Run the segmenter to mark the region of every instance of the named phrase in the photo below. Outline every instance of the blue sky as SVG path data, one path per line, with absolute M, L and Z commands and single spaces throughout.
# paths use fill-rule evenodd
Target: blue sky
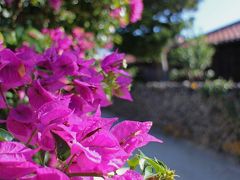
M 203 0 L 200 4 L 198 11 L 195 13 L 195 17 L 194 32 L 198 34 L 199 33 L 205 33 L 211 31 L 228 24 L 235 22 L 240 19 L 240 0 Z

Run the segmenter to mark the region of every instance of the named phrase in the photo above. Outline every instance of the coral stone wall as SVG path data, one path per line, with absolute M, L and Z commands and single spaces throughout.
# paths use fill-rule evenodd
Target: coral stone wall
M 132 103 L 115 99 L 113 106 L 107 109 L 113 113 L 127 119 L 146 120 L 154 121 L 155 126 L 159 126 L 160 131 L 179 137 L 187 138 L 204 145 L 209 146 L 217 150 L 240 156 L 240 93 L 239 89 L 234 89 L 222 95 L 208 96 L 199 90 L 193 90 L 179 83 L 171 83 L 167 82 L 163 83 L 154 82 L 145 84 L 137 83 L 133 86 L 132 92 L 134 100 Z

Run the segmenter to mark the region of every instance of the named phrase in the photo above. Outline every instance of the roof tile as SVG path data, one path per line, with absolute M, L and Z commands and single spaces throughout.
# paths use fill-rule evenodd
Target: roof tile
M 231 24 L 216 30 L 206 34 L 207 38 L 207 41 L 212 44 L 219 44 L 223 43 L 236 41 L 240 41 L 240 21 L 237 22 L 232 24 Z

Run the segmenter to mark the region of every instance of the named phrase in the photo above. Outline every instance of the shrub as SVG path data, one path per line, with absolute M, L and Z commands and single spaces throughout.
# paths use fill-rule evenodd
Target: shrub
M 178 47 L 174 49 L 170 52 L 169 57 L 172 68 L 170 74 L 171 79 L 177 80 L 178 79 L 199 80 L 203 80 L 205 77 L 205 70 L 209 67 L 211 63 L 211 59 L 214 52 L 214 49 L 205 41 L 204 37 L 199 37 L 195 39 L 188 41 Z

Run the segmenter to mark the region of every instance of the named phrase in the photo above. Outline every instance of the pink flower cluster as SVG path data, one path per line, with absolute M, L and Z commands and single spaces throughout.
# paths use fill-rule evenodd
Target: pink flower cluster
M 61 54 L 63 51 L 70 50 L 74 50 L 74 52 L 78 54 L 79 57 L 83 58 L 85 55 L 86 51 L 92 50 L 95 46 L 93 33 L 87 32 L 85 32 L 83 28 L 77 27 L 76 27 L 72 30 L 72 34 L 70 35 L 66 34 L 63 28 L 49 29 L 44 29 L 42 30 L 43 34 L 48 35 L 49 35 L 57 51 L 57 52 Z
M 142 18 L 142 13 L 144 8 L 143 1 L 144 0 L 130 0 L 131 15 L 130 16 L 130 22 L 134 23 L 138 21 Z
M 52 47 L 39 54 L 29 47 L 24 46 L 14 51 L 4 48 L 0 51 L 0 89 L 1 93 L 0 104 L 0 108 L 7 108 L 9 111 L 6 121 L 7 130 L 12 134 L 17 141 L 13 142 L 0 142 L 0 174 L 2 179 L 44 179 L 59 180 L 82 178 L 87 177 L 100 176 L 109 179 L 109 173 L 114 172 L 124 165 L 135 149 L 143 146 L 152 141 L 161 142 L 161 141 L 148 134 L 152 124 L 151 122 L 124 121 L 116 124 L 117 118 L 103 118 L 101 115 L 101 108 L 110 104 L 109 97 L 114 95 L 127 100 L 132 100 L 129 90 L 131 82 L 131 78 L 129 74 L 121 68 L 124 60 L 124 54 L 120 54 L 115 52 L 105 57 L 99 62 L 94 59 L 87 60 L 79 56 L 79 50 L 77 45 L 73 46 L 73 39 L 65 36 L 61 29 L 53 30 L 45 30 L 55 40 Z M 121 176 L 117 175 L 110 178 L 115 179 L 129 179 L 129 177 L 136 179 L 142 179 L 141 175 L 130 170 Z M 9 104 L 5 96 L 7 92 L 13 92 L 18 99 L 15 105 Z M 73 31 L 74 39 L 80 39 L 83 32 L 80 28 Z
M 57 11 L 61 8 L 62 2 L 62 0 L 48 0 L 50 6 L 56 11 Z
M 140 20 L 141 20 L 144 7 L 143 0 L 129 0 L 129 2 L 127 2 L 127 6 L 130 6 L 130 12 L 128 16 L 130 16 L 129 19 L 131 23 L 135 23 Z M 129 18 L 124 17 L 124 7 L 122 6 L 114 8 L 110 13 L 110 16 L 119 21 L 121 27 L 125 27 L 128 23 L 127 19 Z

